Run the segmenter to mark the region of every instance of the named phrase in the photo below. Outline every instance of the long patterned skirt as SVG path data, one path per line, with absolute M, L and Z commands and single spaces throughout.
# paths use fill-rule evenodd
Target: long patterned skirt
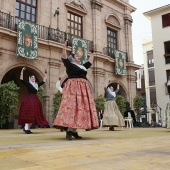
M 95 105 L 91 91 L 88 83 L 87 80 L 80 78 L 75 78 L 71 79 L 68 79 L 64 86 L 63 91 L 62 98 L 58 113 L 54 121 L 53 126 L 54 127 L 58 129 L 61 129 L 69 127 L 72 128 L 86 129 L 90 130 L 93 129 L 97 129 L 99 126 L 98 118 Z
M 24 126 L 26 122 L 27 123 L 32 123 L 32 125 L 47 126 L 48 124 L 48 123 L 42 111 L 42 106 L 40 101 L 37 95 L 35 94 L 27 94 L 24 98 L 21 104 L 19 115 L 18 122 L 19 125 Z
M 121 127 L 125 126 L 124 120 L 122 115 L 115 101 L 110 100 L 106 102 L 105 107 L 103 118 L 103 126 L 107 127 L 116 126 Z

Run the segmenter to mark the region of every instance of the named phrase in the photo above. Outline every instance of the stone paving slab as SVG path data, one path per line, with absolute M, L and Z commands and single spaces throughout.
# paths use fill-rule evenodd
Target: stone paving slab
M 83 136 L 82 140 L 73 139 L 72 141 L 67 141 L 65 138 L 65 133 L 52 128 L 47 129 L 32 129 L 33 134 L 24 134 L 22 130 L 18 129 L 12 130 L 0 130 L 0 170 L 96 170 L 151 170 L 149 169 L 158 170 L 170 170 L 170 130 L 163 128 L 138 128 L 128 129 L 124 128 L 123 130 L 118 128 L 113 132 L 105 128 L 91 131 L 87 131 L 79 130 L 79 135 Z

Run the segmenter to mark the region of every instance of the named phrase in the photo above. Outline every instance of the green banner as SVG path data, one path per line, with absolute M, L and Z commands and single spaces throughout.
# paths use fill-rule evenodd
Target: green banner
M 87 56 L 87 40 L 82 39 L 77 37 L 72 37 L 72 52 L 73 54 L 77 54 L 80 58 L 81 62 L 81 64 L 84 64 L 86 62 Z
M 38 55 L 38 26 L 35 24 L 19 19 L 18 22 L 18 37 L 17 44 L 18 42 L 16 55 L 19 56 L 24 57 L 30 59 L 37 59 Z
M 117 75 L 126 75 L 126 53 L 121 51 L 115 50 L 115 70 Z

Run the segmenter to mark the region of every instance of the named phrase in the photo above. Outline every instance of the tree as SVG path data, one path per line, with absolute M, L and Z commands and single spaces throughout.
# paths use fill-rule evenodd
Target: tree
M 134 112 L 135 111 L 136 112 L 138 121 L 139 121 L 141 114 L 141 107 L 143 106 L 142 97 L 140 96 L 136 96 L 133 101 Z
M 126 110 L 130 110 L 131 109 L 130 104 L 129 102 L 126 102 Z
M 40 86 L 37 93 L 38 97 L 42 104 L 43 98 L 44 89 L 43 86 Z
M 117 95 L 116 98 L 116 102 L 120 111 L 123 116 L 124 114 L 124 113 L 126 110 L 126 102 L 123 96 L 119 95 Z
M 53 120 L 55 119 L 59 109 L 61 101 L 62 96 L 60 92 L 58 90 L 58 92 L 54 94 L 53 101 L 53 105 L 54 113 L 52 114 Z
M 104 106 L 106 101 L 105 97 L 103 95 L 99 95 L 98 98 L 95 99 L 96 109 L 98 114 L 101 110 L 104 110 Z
M 7 83 L 5 83 L 0 85 L 0 125 L 2 129 L 2 125 L 6 124 L 5 123 L 13 121 L 15 115 L 17 115 L 18 103 L 18 93 L 19 87 L 13 82 L 15 81 L 11 81 Z
M 106 99 L 105 98 L 103 95 L 99 95 L 98 98 L 95 99 L 96 109 L 98 117 L 99 123 L 100 121 L 100 114 L 101 110 L 104 110 L 105 106 Z

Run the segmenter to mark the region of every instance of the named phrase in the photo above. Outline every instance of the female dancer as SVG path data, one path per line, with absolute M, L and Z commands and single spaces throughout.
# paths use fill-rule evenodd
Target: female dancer
M 72 140 L 72 136 L 76 138 L 76 139 L 80 139 L 83 138 L 77 134 L 76 130 L 77 128 L 89 130 L 90 129 L 96 129 L 99 127 L 98 123 L 98 119 L 95 105 L 86 76 L 87 72 L 87 69 L 92 65 L 94 56 L 92 52 L 89 59 L 85 64 L 81 65 L 80 64 L 80 59 L 76 54 L 72 54 L 72 62 L 68 59 L 66 51 L 67 39 L 63 47 L 62 58 L 63 63 L 66 68 L 66 72 L 68 76 L 67 80 L 65 81 L 62 93 L 62 99 L 58 113 L 55 120 L 54 119 L 53 127 L 60 129 L 65 129 L 66 131 L 66 139 L 71 140 Z
M 108 127 L 110 127 L 109 130 L 114 131 L 114 126 L 121 126 L 121 127 L 125 126 L 124 120 L 122 115 L 115 101 L 116 99 L 116 94 L 118 93 L 119 89 L 119 84 L 117 84 L 117 88 L 114 92 L 114 90 L 113 86 L 111 86 L 107 87 L 107 86 L 110 81 L 109 81 L 106 86 L 105 88 L 106 100 L 107 100 L 105 106 L 105 108 L 103 116 L 103 126 Z
M 20 78 L 21 82 L 27 87 L 28 91 L 28 93 L 24 98 L 21 104 L 19 115 L 18 124 L 22 126 L 24 126 L 24 132 L 27 134 L 33 133 L 30 130 L 31 125 L 47 126 L 48 124 L 48 123 L 42 111 L 42 106 L 40 101 L 37 95 L 36 96 L 39 87 L 45 83 L 47 75 L 47 73 L 45 70 L 45 75 L 43 81 L 38 84 L 35 81 L 35 76 L 33 75 L 29 77 L 29 82 L 27 82 L 24 80 L 23 79 L 23 74 L 26 68 L 24 66 L 21 71 Z

